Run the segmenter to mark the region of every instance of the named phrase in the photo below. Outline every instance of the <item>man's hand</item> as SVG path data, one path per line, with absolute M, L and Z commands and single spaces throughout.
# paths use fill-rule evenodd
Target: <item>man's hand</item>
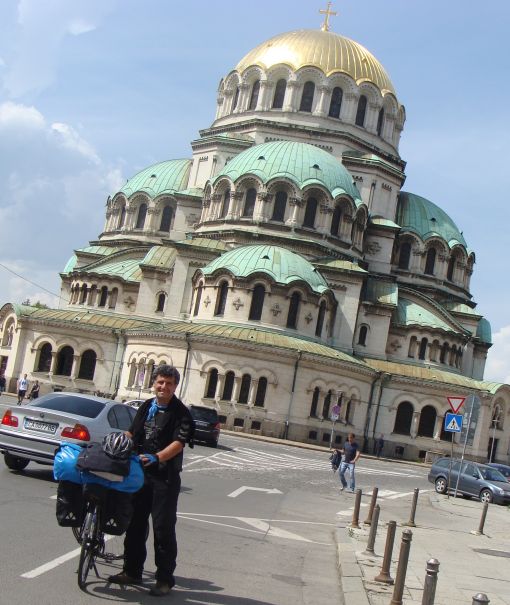
M 159 462 L 159 460 L 157 456 L 153 454 L 140 454 L 139 457 L 140 461 L 141 461 L 143 466 L 146 467 L 150 466 Z

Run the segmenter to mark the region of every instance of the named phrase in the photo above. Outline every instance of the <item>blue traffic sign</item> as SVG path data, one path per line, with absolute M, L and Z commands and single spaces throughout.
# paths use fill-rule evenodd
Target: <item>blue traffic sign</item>
M 445 432 L 461 432 L 462 428 L 462 424 L 463 416 L 462 414 L 446 413 L 445 416 Z

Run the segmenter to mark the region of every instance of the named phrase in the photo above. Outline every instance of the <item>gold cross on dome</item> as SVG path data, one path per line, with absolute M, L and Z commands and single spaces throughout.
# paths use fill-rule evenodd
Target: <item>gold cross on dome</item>
M 320 9 L 319 12 L 320 14 L 324 14 L 325 16 L 323 24 L 321 26 L 321 30 L 324 31 L 329 31 L 329 17 L 332 16 L 336 16 L 338 13 L 335 11 L 330 11 L 332 2 L 330 1 L 329 1 L 326 9 Z

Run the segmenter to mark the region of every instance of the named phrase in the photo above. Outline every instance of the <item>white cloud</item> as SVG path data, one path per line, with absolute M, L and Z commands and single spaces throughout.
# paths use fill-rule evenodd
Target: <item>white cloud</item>
M 68 125 L 63 123 L 54 123 L 51 127 L 54 132 L 59 136 L 61 144 L 65 147 L 71 150 L 76 150 L 84 156 L 87 157 L 97 165 L 100 161 L 93 147 L 78 134 L 77 131 Z
M 493 335 L 493 346 L 489 351 L 485 373 L 485 380 L 492 380 L 505 383 L 510 385 L 510 325 L 507 325 Z

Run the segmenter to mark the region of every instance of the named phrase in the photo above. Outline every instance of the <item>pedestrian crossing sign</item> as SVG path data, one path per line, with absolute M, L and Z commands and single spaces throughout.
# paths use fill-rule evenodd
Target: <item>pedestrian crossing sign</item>
M 462 414 L 446 413 L 445 418 L 445 431 L 450 432 L 461 432 L 462 428 L 462 422 L 463 416 Z

